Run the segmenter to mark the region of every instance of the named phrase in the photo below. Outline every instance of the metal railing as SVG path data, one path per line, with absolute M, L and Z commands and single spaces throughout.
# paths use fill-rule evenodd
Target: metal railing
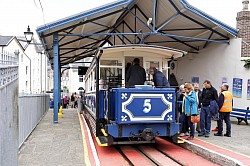
M 18 66 L 4 66 L 0 65 L 0 88 L 10 83 L 18 78 Z
M 48 110 L 49 108 L 49 95 L 47 94 L 42 94 L 32 95 L 20 94 L 19 97 L 19 103 L 18 101 L 19 109 L 19 149 L 21 146 L 34 129 L 43 117 Z
M 5 51 L 3 51 L 0 56 L 0 65 L 17 65 L 18 63 L 18 58 L 19 52 L 12 53 Z

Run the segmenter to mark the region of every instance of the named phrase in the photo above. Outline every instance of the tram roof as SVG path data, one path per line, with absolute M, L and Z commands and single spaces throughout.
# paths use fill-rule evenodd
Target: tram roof
M 60 62 L 61 66 L 68 64 L 84 58 L 93 56 L 97 48 L 104 46 L 107 43 L 111 45 L 144 44 L 154 45 L 174 48 L 188 52 L 197 52 L 212 42 L 228 44 L 231 37 L 237 36 L 237 30 L 227 25 L 192 6 L 185 0 L 120 0 L 109 4 L 70 16 L 48 24 L 38 27 L 36 30 L 44 46 L 50 60 L 53 64 L 53 35 L 58 33 L 60 56 Z

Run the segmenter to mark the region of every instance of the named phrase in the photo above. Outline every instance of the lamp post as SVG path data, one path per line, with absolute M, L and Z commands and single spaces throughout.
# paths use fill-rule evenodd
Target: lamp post
M 24 50 L 26 49 L 32 40 L 33 38 L 33 32 L 31 31 L 29 25 L 26 32 L 24 32 L 24 33 L 27 44 L 25 45 Z
M 24 46 L 24 50 L 26 50 L 26 49 L 32 40 L 33 36 L 33 32 L 31 31 L 29 25 L 27 28 L 27 31 L 25 32 L 24 33 L 27 44 Z M 29 59 L 30 65 L 30 94 L 31 92 L 31 80 L 32 82 L 31 77 L 31 60 L 28 55 L 27 56 L 25 52 L 24 55 Z

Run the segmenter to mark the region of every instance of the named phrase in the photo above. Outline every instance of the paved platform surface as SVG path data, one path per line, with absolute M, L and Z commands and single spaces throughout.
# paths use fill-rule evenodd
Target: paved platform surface
M 198 133 L 195 134 L 195 139 L 191 141 L 186 140 L 187 136 L 185 137 L 181 137 L 181 139 L 185 140 L 185 143 L 180 145 L 183 147 L 191 151 L 196 154 L 200 155 L 209 160 L 220 165 L 235 166 L 235 165 L 246 166 L 250 166 L 250 145 L 249 141 L 250 131 L 250 126 L 243 123 L 241 125 L 237 125 L 237 120 L 232 118 L 232 137 L 216 136 L 213 134 L 217 132 L 211 132 L 210 137 L 206 138 L 207 137 L 198 137 Z M 215 128 L 217 124 L 216 121 L 212 121 L 212 128 Z M 224 134 L 226 129 L 224 128 Z M 225 127 L 225 123 L 224 126 Z
M 83 142 L 80 124 L 77 112 L 75 109 L 65 109 L 63 112 L 63 118 L 60 118 L 58 124 L 53 124 L 53 114 L 52 110 L 49 110 L 25 143 L 21 148 L 19 154 L 19 166 L 84 166 L 84 153 Z
M 231 118 L 232 128 L 232 132 L 231 136 L 233 137 L 227 137 L 221 136 L 223 137 L 218 136 L 214 136 L 214 133 L 217 133 L 212 131 L 209 138 L 202 137 L 198 137 L 197 135 L 199 134 L 194 135 L 198 138 L 207 142 L 217 145 L 226 149 L 228 149 L 237 153 L 243 154 L 249 156 L 250 158 L 250 125 L 247 125 L 243 122 L 241 122 L 241 125 L 237 125 L 237 119 L 235 118 Z M 212 129 L 216 127 L 216 121 L 212 121 Z M 223 135 L 226 131 L 226 127 L 224 121 L 223 124 L 223 128 L 224 132 Z
M 59 120 L 59 124 L 53 124 L 53 113 L 50 109 L 45 116 L 33 132 L 25 143 L 20 150 L 19 157 L 19 165 L 22 166 L 75 166 L 85 165 L 84 158 L 90 161 L 86 162 L 90 164 L 94 157 L 89 153 L 84 151 L 84 147 L 83 136 L 86 140 L 87 136 L 82 135 L 81 128 L 77 111 L 74 109 L 65 109 L 63 112 L 63 118 Z M 242 121 L 242 125 L 237 125 L 237 120 L 232 117 L 232 137 L 219 137 L 213 136 L 214 132 L 211 133 L 209 138 L 201 137 L 197 137 L 198 133 L 195 134 L 195 140 L 190 142 L 206 148 L 216 152 L 220 154 L 228 156 L 232 158 L 235 156 L 239 156 L 237 160 L 241 161 L 241 157 L 243 156 L 242 160 L 245 166 L 248 162 L 250 166 L 250 144 L 249 140 L 250 134 L 250 125 L 245 125 Z M 212 128 L 216 127 L 216 123 L 214 120 L 212 123 Z M 87 140 L 87 145 L 88 149 L 92 149 L 89 147 L 89 143 Z M 84 127 L 84 123 L 80 122 Z M 195 149 L 191 149 L 192 152 Z M 110 162 L 114 163 L 114 160 Z

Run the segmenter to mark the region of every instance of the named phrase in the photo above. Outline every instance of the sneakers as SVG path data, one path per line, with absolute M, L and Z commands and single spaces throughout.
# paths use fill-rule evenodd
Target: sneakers
M 199 137 L 204 136 L 205 136 L 205 133 L 199 133 L 198 135 Z
M 224 136 L 222 134 L 217 132 L 218 133 L 214 133 L 214 136 Z
M 218 131 L 218 127 L 217 127 L 212 130 L 213 131 Z
M 189 133 L 187 132 L 184 134 L 187 136 L 189 136 Z
M 190 136 L 186 139 L 189 140 L 193 140 L 194 138 L 194 136 Z
M 185 136 L 185 133 L 182 133 L 178 136 L 183 137 Z
M 207 132 L 205 135 L 205 137 L 209 137 L 210 136 Z
M 229 137 L 231 137 L 231 134 L 224 134 L 224 136 Z
M 196 129 L 197 132 L 200 133 L 201 133 L 201 131 Z

